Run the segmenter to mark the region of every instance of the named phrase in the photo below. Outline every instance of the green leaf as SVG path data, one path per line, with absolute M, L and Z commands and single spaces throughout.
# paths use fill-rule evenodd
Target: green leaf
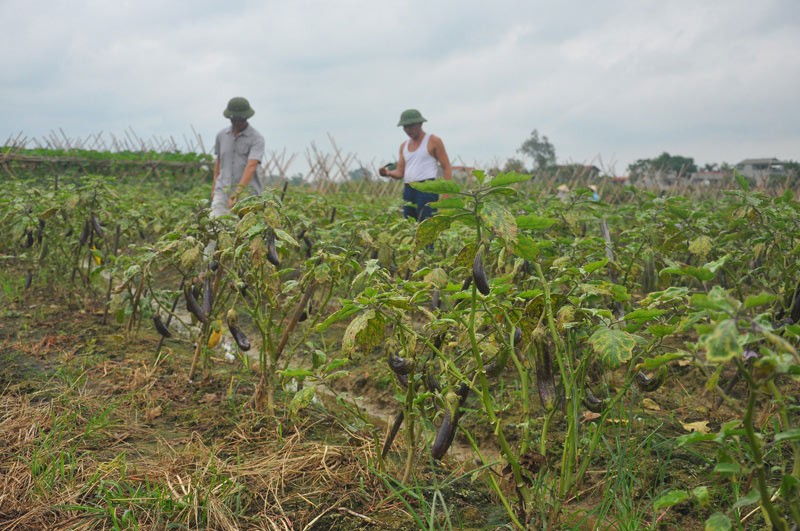
M 716 512 L 709 517 L 705 522 L 704 531 L 730 531 L 732 528 L 732 523 L 729 517 L 722 513 Z
M 519 235 L 516 243 L 512 245 L 512 252 L 517 256 L 531 262 L 537 260 L 539 253 L 539 246 L 533 239 L 525 235 Z
M 687 491 L 680 489 L 676 490 L 673 490 L 659 497 L 653 504 L 653 509 L 656 511 L 674 506 L 687 500 L 691 497 Z
M 496 203 L 485 203 L 479 214 L 484 223 L 493 233 L 501 238 L 504 242 L 511 243 L 515 243 L 517 239 L 518 228 L 514 217 L 507 208 L 500 204 Z
M 307 369 L 297 368 L 289 368 L 289 369 L 278 371 L 278 375 L 279 375 L 285 378 L 303 378 L 314 375 L 313 371 Z
M 647 359 L 637 365 L 636 368 L 642 370 L 651 371 L 671 362 L 672 361 L 686 357 L 686 353 L 680 353 L 676 352 L 662 355 Z
M 455 180 L 438 179 L 420 182 L 412 183 L 409 185 L 415 189 L 424 192 L 440 194 L 458 193 L 462 190 L 460 186 Z
M 294 416 L 301 410 L 309 406 L 312 402 L 316 392 L 316 386 L 312 385 L 303 388 L 294 395 L 289 405 L 289 409 L 290 415 Z
M 450 227 L 452 221 L 451 217 L 436 215 L 425 220 L 417 225 L 416 236 L 416 249 L 421 249 L 433 243 L 438 238 L 439 234 Z
M 735 322 L 731 319 L 726 319 L 718 324 L 714 330 L 701 338 L 701 343 L 705 348 L 708 361 L 714 363 L 724 363 L 742 354 L 743 350 L 739 340 L 739 334 Z
M 483 170 L 477 170 L 477 169 L 472 171 L 472 175 L 473 175 L 479 184 L 481 184 L 485 181 L 486 175 L 485 171 Z
M 761 498 L 760 492 L 756 487 L 745 496 L 738 499 L 733 506 L 733 508 L 738 508 L 747 506 L 755 504 L 759 502 Z
M 724 265 L 727 260 L 728 256 L 729 255 L 725 255 L 715 261 L 709 262 L 704 264 L 703 268 L 713 273 L 717 273 L 715 272 Z
M 514 172 L 509 172 L 505 173 L 501 173 L 497 175 L 489 182 L 489 186 L 494 187 L 504 186 L 515 183 L 524 182 L 530 180 L 532 176 L 531 175 L 521 174 Z
M 713 279 L 715 275 L 712 271 L 703 267 L 687 266 L 681 267 L 668 267 L 661 270 L 658 274 L 664 274 L 664 273 L 687 276 L 693 277 L 700 281 L 707 281 Z
M 633 349 L 636 345 L 636 341 L 635 336 L 624 331 L 602 327 L 597 329 L 588 340 L 594 350 L 611 369 L 615 369 L 621 366 L 625 362 L 631 359 L 633 354 Z
M 701 485 L 701 486 L 696 487 L 692 490 L 692 494 L 698 503 L 702 507 L 706 507 L 710 502 L 710 494 L 708 486 Z
M 713 470 L 713 472 L 720 474 L 727 475 L 737 475 L 741 473 L 741 466 L 737 463 L 717 463 Z
M 792 429 L 777 433 L 776 432 L 774 440 L 777 444 L 778 442 L 787 441 L 800 440 L 800 429 Z
M 608 258 L 604 258 L 601 260 L 589 263 L 583 266 L 583 270 L 587 275 L 592 273 L 597 270 L 607 265 L 608 262 Z
M 661 316 L 666 312 L 665 310 L 655 309 L 648 309 L 640 308 L 629 313 L 624 316 L 625 321 L 632 321 L 643 322 L 651 320 Z
M 295 238 L 287 232 L 279 228 L 272 228 L 275 233 L 276 237 L 280 240 L 288 243 L 296 247 L 300 245 Z
M 532 214 L 519 216 L 516 219 L 516 224 L 520 230 L 543 230 L 549 228 L 558 221 L 556 218 L 543 217 Z
M 716 438 L 716 434 L 697 432 L 693 432 L 681 436 L 676 439 L 675 440 L 678 446 L 681 446 L 695 444 L 699 442 L 705 442 L 714 440 Z
M 437 209 L 457 209 L 464 208 L 464 202 L 463 198 L 459 197 L 448 197 L 446 198 L 442 198 L 437 201 L 429 203 L 429 207 Z
M 345 319 L 360 311 L 361 308 L 357 305 L 353 304 L 347 304 L 332 314 L 324 321 L 316 326 L 315 329 L 318 332 L 324 332 L 328 327 L 337 322 Z
M 744 307 L 747 309 L 772 303 L 779 298 L 775 295 L 763 292 L 758 295 L 751 295 L 747 297 L 744 303 Z
M 326 368 L 325 371 L 328 374 L 332 373 L 340 368 L 349 364 L 350 360 L 346 358 L 338 358 L 331 361 Z
M 654 324 L 646 328 L 646 332 L 657 338 L 662 338 L 672 334 L 676 331 L 676 326 L 672 325 Z
M 734 171 L 734 176 L 738 184 L 739 184 L 743 191 L 747 192 L 750 188 L 750 186 L 749 182 L 743 175 L 736 171 Z

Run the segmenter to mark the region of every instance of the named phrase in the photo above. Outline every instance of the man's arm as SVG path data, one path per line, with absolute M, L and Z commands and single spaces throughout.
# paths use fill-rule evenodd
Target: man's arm
M 220 173 L 220 160 L 218 156 L 215 160 L 214 170 L 212 184 L 211 196 L 211 200 L 213 203 L 214 196 L 214 192 L 216 187 L 216 183 Z
M 398 161 L 397 166 L 395 170 L 389 170 L 384 167 L 379 169 L 379 174 L 383 176 L 390 177 L 394 179 L 399 180 L 403 179 L 404 175 L 405 160 L 403 154 L 403 149 L 405 145 L 405 141 L 400 147 Z
M 439 137 L 432 135 L 429 142 L 430 154 L 437 159 L 443 170 L 443 178 L 448 180 L 452 179 L 452 167 L 443 142 Z
M 247 187 L 255 174 L 260 161 L 253 159 L 249 159 L 246 165 L 241 179 L 235 189 L 234 193 L 230 196 L 229 203 L 229 207 L 232 207 L 238 199 L 238 197 Z

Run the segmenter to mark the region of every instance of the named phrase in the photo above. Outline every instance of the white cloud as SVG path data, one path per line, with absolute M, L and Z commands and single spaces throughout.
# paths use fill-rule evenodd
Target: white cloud
M 380 3 L 303 1 L 273 2 L 80 1 L 8 0 L 0 4 L 0 18 L 9 22 L 0 36 L 0 45 L 7 51 L 0 86 L 0 140 L 22 131 L 29 137 L 42 137 L 58 127 L 77 138 L 102 131 L 120 136 L 129 127 L 142 137 L 185 137 L 195 127 L 208 147 L 225 122 L 221 115 L 228 97 L 248 96 L 257 112 L 252 124 L 264 133 L 271 148 L 295 153 L 299 162 L 312 141 L 327 148 L 329 132 L 344 151 L 356 153 L 362 162 L 379 162 L 395 156 L 404 134 L 395 124 L 401 109 L 418 106 L 429 119 L 428 129 L 443 137 L 451 155 L 469 164 L 509 158 L 534 128 L 551 138 L 560 161 L 607 163 L 621 174 L 630 162 L 669 151 L 707 162 L 733 162 L 752 155 L 798 159 L 800 111 L 795 103 L 800 69 L 800 5 L 793 0 L 677 2 L 619 0 L 600 3 L 569 1 L 558 5 L 541 1 L 455 2 L 389 1 Z

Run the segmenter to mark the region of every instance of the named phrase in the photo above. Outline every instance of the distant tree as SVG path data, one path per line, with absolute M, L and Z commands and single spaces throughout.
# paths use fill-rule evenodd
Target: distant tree
M 664 152 L 656 158 L 652 159 L 640 159 L 628 166 L 628 171 L 631 181 L 635 181 L 646 176 L 652 176 L 655 174 L 673 174 L 678 178 L 686 176 L 697 171 L 697 167 L 694 162 L 694 158 L 675 155 L 671 155 L 666 152 Z
M 509 158 L 503 167 L 503 172 L 527 173 L 524 162 L 519 159 L 513 158 Z
M 371 172 L 367 168 L 363 167 L 359 167 L 349 172 L 349 179 L 353 181 L 358 181 L 369 180 L 371 176 Z
M 550 142 L 547 136 L 543 135 L 540 137 L 538 132 L 535 128 L 528 139 L 524 141 L 520 148 L 516 151 L 532 159 L 534 165 L 533 170 L 543 170 L 556 164 L 556 155 L 554 146 Z
M 716 163 L 706 163 L 703 167 L 703 171 L 711 172 L 718 171 L 718 164 Z

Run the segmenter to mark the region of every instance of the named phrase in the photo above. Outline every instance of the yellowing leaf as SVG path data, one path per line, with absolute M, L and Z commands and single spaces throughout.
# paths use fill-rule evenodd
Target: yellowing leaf
M 661 407 L 653 400 L 647 397 L 642 400 L 642 404 L 645 409 L 653 411 L 661 411 Z
M 502 205 L 495 203 L 486 203 L 480 212 L 480 216 L 484 223 L 493 233 L 501 238 L 506 242 L 513 243 L 517 241 L 518 227 L 515 219 L 509 210 Z
M 689 251 L 690 253 L 703 259 L 705 259 L 713 247 L 711 238 L 707 236 L 703 235 L 692 241 L 689 245 Z
M 743 350 L 738 340 L 739 336 L 735 321 L 728 319 L 719 323 L 711 333 L 705 335 L 701 338 L 701 342 L 705 348 L 708 361 L 714 363 L 723 363 L 741 355 Z
M 633 335 L 624 331 L 601 327 L 589 338 L 589 342 L 594 350 L 611 369 L 615 369 L 621 366 L 625 362 L 631 359 L 633 349 L 636 344 L 636 340 Z
M 682 427 L 688 432 L 696 432 L 706 434 L 710 432 L 710 428 L 708 426 L 708 421 L 698 421 L 687 423 L 681 422 Z

